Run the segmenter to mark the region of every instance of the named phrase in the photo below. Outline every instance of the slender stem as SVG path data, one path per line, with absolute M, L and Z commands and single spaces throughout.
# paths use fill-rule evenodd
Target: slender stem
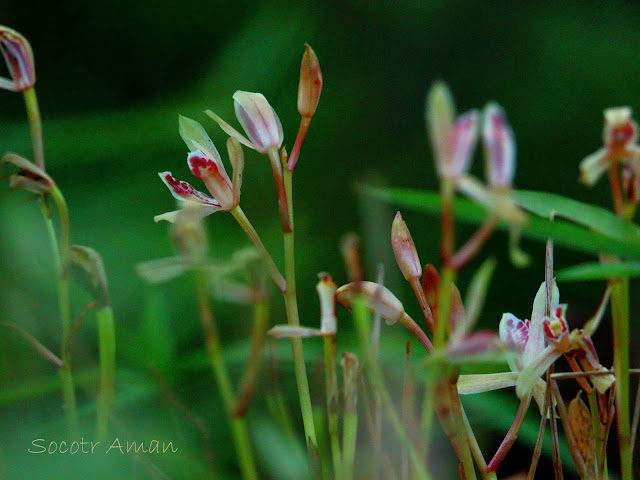
M 495 477 L 495 472 L 489 472 L 487 465 L 477 440 L 471 426 L 457 391 L 457 386 L 455 387 L 455 393 L 461 406 L 461 413 L 469 441 L 472 454 L 484 480 L 489 480 Z
M 551 378 L 551 368 L 547 372 L 545 399 L 537 438 L 533 456 L 532 459 L 527 476 L 527 480 L 533 480 L 536 472 L 538 462 L 541 454 L 544 435 L 547 418 L 549 414 L 550 405 L 552 404 L 552 400 L 550 384 Z
M 352 304 L 352 312 L 358 334 L 360 344 L 365 356 L 365 370 L 374 395 L 379 395 L 382 406 L 385 410 L 392 426 L 399 440 L 408 450 L 411 463 L 418 478 L 422 480 L 430 480 L 430 476 L 414 445 L 407 434 L 400 417 L 395 408 L 388 390 L 385 386 L 385 381 L 384 376 L 379 367 L 371 358 L 370 331 L 370 315 L 367 304 L 365 299 L 356 299 Z
M 251 449 L 246 418 L 233 418 L 233 409 L 235 398 L 230 378 L 224 362 L 219 338 L 208 293 L 209 289 L 206 273 L 201 270 L 195 271 L 197 294 L 200 312 L 200 317 L 204 335 L 207 354 L 221 394 L 224 410 L 229 421 L 243 478 L 247 480 L 257 480 L 258 476 Z
M 114 401 L 115 393 L 116 351 L 116 340 L 113 313 L 111 306 L 107 305 L 95 311 L 98 327 L 100 366 L 101 375 L 100 384 L 100 391 L 98 399 L 97 414 L 97 432 L 99 441 L 107 439 L 110 412 Z
M 639 424 L 640 424 L 640 382 L 638 385 L 635 402 L 633 419 L 632 423 L 631 444 L 632 453 L 631 451 L 632 458 L 632 462 L 634 456 Z
M 244 373 L 240 382 L 233 412 L 233 417 L 242 417 L 246 415 L 247 409 L 256 389 L 258 376 L 260 372 L 262 352 L 265 340 L 269 315 L 269 304 L 265 294 L 260 294 L 260 298 L 256 302 L 253 308 L 253 314 L 254 320 L 251 338 L 252 338 L 251 349 Z
M 552 381 L 553 394 L 555 398 L 558 411 L 565 435 L 571 456 L 581 478 L 585 478 L 586 474 L 586 466 L 582 457 L 579 453 L 579 450 L 575 436 L 574 436 L 569 423 L 569 419 L 567 409 L 556 382 Z
M 629 377 L 629 341 L 630 337 L 629 318 L 629 278 L 611 281 L 611 298 L 613 325 L 614 347 L 614 363 L 616 382 L 616 400 L 618 433 L 622 480 L 632 480 L 630 412 L 629 398 L 630 394 Z
M 338 391 L 338 382 L 336 368 L 336 335 L 324 336 L 324 357 L 326 398 L 328 415 L 328 427 L 334 474 L 334 478 L 340 478 L 341 455 L 339 435 L 339 419 L 338 406 L 339 402 Z
M 473 460 L 470 449 L 469 441 L 465 427 L 460 400 L 457 393 L 457 388 L 455 384 L 449 385 L 449 394 L 451 405 L 451 409 L 457 436 L 461 441 L 461 459 L 463 466 L 466 480 L 472 480 L 476 479 L 476 475 Z
M 356 446 L 358 419 L 357 411 L 345 411 L 343 419 L 343 458 L 342 462 L 341 475 L 335 477 L 345 480 L 352 480 Z
M 286 288 L 283 294 L 285 302 L 288 324 L 296 326 L 300 325 L 297 302 L 295 268 L 294 232 L 292 187 L 292 173 L 288 168 L 284 168 L 284 187 L 286 194 L 288 221 L 289 232 L 285 227 L 285 223 L 283 220 L 283 230 L 285 261 L 285 270 Z M 291 342 L 295 374 L 307 446 L 311 455 L 312 461 L 317 455 L 317 442 L 312 410 L 307 374 L 301 337 L 292 337 Z M 271 162 L 276 162 L 274 157 Z
M 35 87 L 31 87 L 23 92 L 30 128 L 34 161 L 42 170 L 45 170 L 44 147 L 43 143 L 42 124 L 41 118 Z
M 311 120 L 311 117 L 302 116 L 299 128 L 294 145 L 292 149 L 291 155 L 289 157 L 287 168 L 291 171 L 293 171 L 297 162 L 300 152 L 302 146 L 307 135 Z
M 597 397 L 597 390 L 594 388 L 588 396 L 589 405 L 589 409 L 591 416 L 592 425 L 595 441 L 595 445 L 596 467 L 601 464 L 600 461 L 600 456 L 603 449 L 603 427 L 600 419 L 598 402 Z M 600 476 L 598 472 L 598 479 Z
M 492 216 L 484 221 L 480 228 L 471 236 L 465 245 L 460 248 L 451 259 L 451 262 L 454 268 L 458 270 L 476 256 L 482 247 L 490 237 L 494 230 L 497 224 L 497 218 Z
M 240 206 L 238 206 L 229 211 L 234 217 L 262 258 L 266 265 L 273 280 L 281 292 L 284 292 L 286 288 L 286 282 L 272 258 L 264 246 L 259 236 L 251 223 L 244 213 Z
M 68 343 L 70 332 L 70 304 L 67 261 L 69 248 L 69 220 L 64 199 L 55 185 L 52 193 L 57 204 L 61 223 L 61 235 L 59 244 L 52 218 L 44 197 L 40 201 L 42 212 L 49 239 L 56 272 L 56 279 L 59 315 L 61 320 L 62 331 L 61 342 L 61 355 L 62 365 L 59 371 L 63 404 L 68 426 L 72 434 L 78 433 L 78 424 L 77 405 L 71 367 L 71 351 L 65 347 Z
M 291 209 L 291 195 L 290 190 L 285 185 L 285 181 L 283 178 L 283 169 L 286 174 L 289 174 L 289 180 L 292 173 L 286 165 L 282 165 L 277 149 L 271 148 L 268 153 L 277 190 L 279 215 L 283 233 L 290 233 L 293 229 L 293 215 Z
M 488 468 L 491 471 L 496 471 L 515 441 L 519 430 L 525 418 L 531 399 L 531 395 L 527 395 L 527 397 L 522 399 L 513 422 L 504 439 L 493 458 L 489 463 Z
M 621 188 L 620 176 L 618 164 L 616 161 L 611 161 L 609 167 L 609 175 L 610 187 L 615 211 L 617 215 L 622 217 L 624 214 L 624 203 L 623 196 Z

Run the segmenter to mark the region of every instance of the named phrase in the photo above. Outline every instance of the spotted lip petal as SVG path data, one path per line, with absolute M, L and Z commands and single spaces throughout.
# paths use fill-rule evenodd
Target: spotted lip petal
M 506 119 L 506 116 L 503 109 L 497 103 L 490 103 L 484 108 L 483 131 L 483 139 L 486 155 L 486 169 L 488 182 L 492 187 L 501 188 L 510 188 L 512 184 L 515 171 L 516 151 L 515 142 L 513 132 Z
M 509 313 L 504 313 L 499 326 L 499 332 L 500 338 L 505 345 L 516 353 L 515 359 L 509 361 L 509 365 L 513 371 L 518 371 L 523 368 L 522 359 L 522 354 L 525 349 L 529 334 L 529 322 L 521 320 Z
M 221 207 L 221 204 L 215 199 L 197 190 L 187 182 L 181 181 L 172 176 L 171 171 L 167 171 L 158 173 L 161 179 L 169 189 L 174 197 L 175 198 L 182 201 L 190 201 L 214 207 Z
M 275 148 L 279 149 L 283 141 L 283 131 L 281 123 L 276 113 L 262 94 L 250 92 L 238 91 L 233 96 L 235 113 L 246 134 L 251 142 L 259 152 L 264 153 L 271 148 Z
M 207 156 L 201 151 L 197 150 L 188 154 L 187 162 L 192 174 L 196 177 L 203 180 L 207 188 L 220 206 L 225 210 L 229 210 L 235 206 L 233 190 L 230 180 L 221 162 Z

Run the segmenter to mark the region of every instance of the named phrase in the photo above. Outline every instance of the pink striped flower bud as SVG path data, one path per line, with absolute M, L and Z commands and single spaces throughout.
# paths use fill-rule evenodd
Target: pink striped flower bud
M 491 187 L 509 189 L 512 185 L 515 172 L 516 156 L 516 147 L 513 132 L 506 119 L 504 111 L 498 104 L 491 102 L 485 108 L 483 114 L 483 139 L 486 158 L 486 174 L 488 182 Z
M 16 92 L 20 91 L 24 91 L 32 87 L 35 83 L 35 66 L 33 54 L 30 44 L 21 34 L 5 26 L 0 26 L 0 47 L 12 79 L 0 77 L 0 88 Z

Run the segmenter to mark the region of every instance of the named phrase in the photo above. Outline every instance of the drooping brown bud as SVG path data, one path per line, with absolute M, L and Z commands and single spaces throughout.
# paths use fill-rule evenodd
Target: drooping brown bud
M 30 192 L 39 194 L 44 193 L 49 193 L 53 187 L 54 181 L 48 176 L 44 170 L 25 158 L 15 154 L 9 153 L 4 156 L 0 162 L 0 168 L 5 164 L 11 164 L 15 166 L 19 169 L 17 173 L 12 174 L 8 176 L 9 189 L 22 189 Z
M 321 94 L 323 83 L 323 78 L 318 59 L 312 48 L 307 44 L 305 44 L 305 52 L 302 59 L 300 70 L 300 76 L 297 105 L 300 115 L 304 117 L 312 117 L 315 113 Z
M 84 287 L 93 297 L 97 308 L 100 309 L 109 305 L 108 284 L 103 262 L 99 253 L 88 247 L 75 245 L 70 247 L 70 261 L 71 273 L 78 283 Z
M 336 298 L 338 302 L 346 308 L 350 309 L 353 301 L 357 298 L 361 296 L 367 300 L 369 308 L 384 319 L 389 324 L 395 323 L 402 318 L 405 312 L 404 308 L 402 304 L 393 293 L 383 286 L 372 282 L 365 281 L 361 282 L 356 282 L 345 285 L 339 288 L 336 293 Z
M 35 83 L 35 64 L 32 50 L 28 41 L 19 33 L 5 26 L 0 26 L 0 47 L 9 71 L 11 75 L 11 79 L 0 77 L 0 88 L 16 92 L 24 91 L 32 87 Z

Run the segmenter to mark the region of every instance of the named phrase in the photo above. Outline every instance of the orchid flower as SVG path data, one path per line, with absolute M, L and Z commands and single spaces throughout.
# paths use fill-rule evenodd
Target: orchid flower
M 337 332 L 337 323 L 335 303 L 335 295 L 337 287 L 331 276 L 327 273 L 323 272 L 318 275 L 319 281 L 316 287 L 320 302 L 321 314 L 321 324 L 320 328 L 313 328 L 296 325 L 277 325 L 270 329 L 268 334 L 275 338 L 310 337 L 328 337 L 335 336 Z
M 483 392 L 515 386 L 523 372 L 531 365 L 537 363 L 545 351 L 545 322 L 546 285 L 543 281 L 535 297 L 531 316 L 531 320 L 521 320 L 510 313 L 505 313 L 500 321 L 499 332 L 501 341 L 514 352 L 514 357 L 508 361 L 511 372 L 484 374 L 460 375 L 458 383 L 458 394 L 470 394 Z M 541 374 L 532 378 L 530 391 L 519 392 L 518 396 L 522 398 L 531 391 L 542 412 L 546 387 L 545 382 L 539 378 Z M 559 304 L 559 291 L 554 281 L 552 289 L 551 302 L 551 312 L 559 311 L 564 312 L 566 306 Z
M 227 147 L 233 170 L 233 181 L 229 179 L 224 167 L 219 153 L 202 126 L 196 121 L 180 116 L 179 121 L 179 128 L 180 134 L 190 151 L 187 160 L 188 166 L 195 177 L 202 179 L 211 196 L 197 190 L 187 182 L 178 180 L 168 171 L 159 173 L 160 177 L 176 199 L 182 202 L 189 202 L 198 206 L 196 210 L 197 214 L 203 217 L 218 211 L 230 211 L 239 205 L 244 159 L 241 146 L 236 139 L 230 138 L 227 142 Z M 173 224 L 183 210 L 177 210 L 153 217 L 155 221 L 167 220 Z
M 584 158 L 579 166 L 581 181 L 588 186 L 594 186 L 601 176 L 608 170 L 609 166 L 617 162 L 622 162 L 637 177 L 640 173 L 640 146 L 636 143 L 638 138 L 638 124 L 631 118 L 632 110 L 628 107 L 607 108 L 604 112 L 605 123 L 603 133 L 604 147 Z

